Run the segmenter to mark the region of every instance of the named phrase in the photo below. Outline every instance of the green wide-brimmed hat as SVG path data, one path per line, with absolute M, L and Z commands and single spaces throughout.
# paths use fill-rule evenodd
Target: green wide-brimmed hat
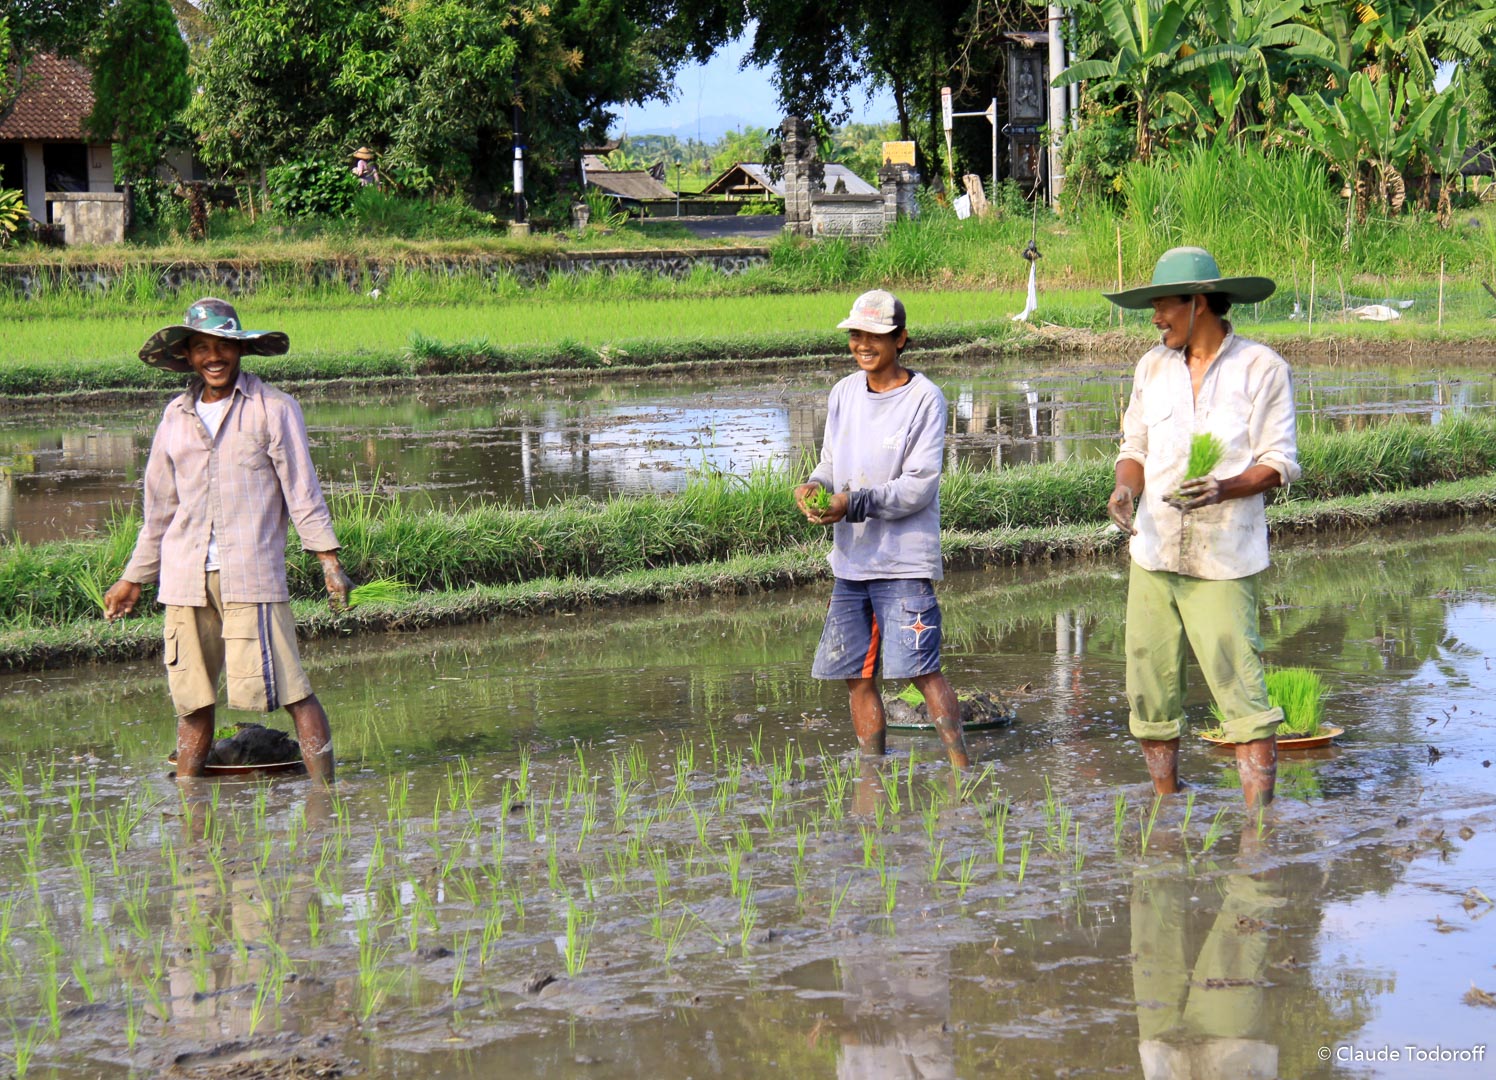
M 150 337 L 140 351 L 139 357 L 149 365 L 180 372 L 188 372 L 192 369 L 185 356 L 185 343 L 192 334 L 201 333 L 242 342 L 246 353 L 258 355 L 281 355 L 289 350 L 289 336 L 282 331 L 247 330 L 242 327 L 235 308 L 225 300 L 209 297 L 194 302 L 188 309 L 183 323 L 161 329 Z
M 1147 309 L 1153 300 L 1159 297 L 1222 294 L 1235 304 L 1260 302 L 1270 296 L 1276 289 L 1276 283 L 1270 278 L 1254 276 L 1225 278 L 1221 276 L 1215 259 L 1210 253 L 1200 247 L 1178 247 L 1165 252 L 1156 263 L 1151 284 L 1102 296 L 1121 307 L 1131 309 Z

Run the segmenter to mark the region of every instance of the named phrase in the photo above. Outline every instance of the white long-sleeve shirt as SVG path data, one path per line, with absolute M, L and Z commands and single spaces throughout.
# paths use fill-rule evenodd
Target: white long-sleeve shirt
M 1162 501 L 1183 482 L 1194 434 L 1211 433 L 1224 445 L 1223 457 L 1211 474 L 1218 479 L 1230 478 L 1257 464 L 1274 467 L 1285 485 L 1299 478 L 1293 382 L 1287 362 L 1271 348 L 1235 335 L 1229 331 L 1203 378 L 1196 399 L 1185 353 L 1158 345 L 1137 364 L 1130 403 L 1125 413 L 1119 458 L 1143 464 L 1145 484 L 1130 545 L 1131 556 L 1142 568 L 1216 580 L 1235 579 L 1257 573 L 1269 565 L 1264 495 L 1229 500 L 1185 513 Z
M 828 559 L 836 577 L 852 580 L 899 578 L 940 579 L 943 575 L 940 542 L 939 490 L 947 411 L 944 396 L 931 380 L 916 372 L 905 385 L 878 393 L 869 391 L 865 374 L 859 370 L 839 381 L 831 391 L 821 458 L 810 479 L 832 493 L 849 494 L 849 518 L 834 525 L 834 545 Z

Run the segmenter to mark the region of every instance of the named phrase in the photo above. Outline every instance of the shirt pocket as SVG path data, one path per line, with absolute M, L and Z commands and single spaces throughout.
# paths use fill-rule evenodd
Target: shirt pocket
M 1151 436 L 1157 428 L 1161 430 L 1171 425 L 1171 420 L 1174 410 L 1172 402 L 1164 400 L 1145 401 L 1142 415 L 1144 424 Z
M 269 433 L 264 431 L 246 431 L 240 433 L 236 446 L 235 461 L 239 467 L 252 471 L 263 471 L 272 469 L 273 465 L 269 453 Z

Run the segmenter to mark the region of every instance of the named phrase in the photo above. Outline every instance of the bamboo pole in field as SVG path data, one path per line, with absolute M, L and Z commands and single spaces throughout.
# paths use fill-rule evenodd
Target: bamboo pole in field
M 1311 273 L 1308 314 L 1308 333 L 1312 336 L 1312 325 L 1314 312 L 1317 264 L 1312 259 L 1311 264 Z
M 1117 289 L 1120 293 L 1123 288 L 1123 260 L 1122 239 L 1120 225 L 1116 229 L 1117 251 Z M 1123 310 L 1118 305 L 1112 305 L 1117 309 L 1118 326 L 1122 326 L 1123 316 Z
M 1347 317 L 1347 310 L 1345 289 L 1342 275 L 1337 271 L 1337 281 L 1339 289 L 1341 301 L 1341 309 L 1340 320 L 1344 322 Z
M 1445 272 L 1445 258 L 1441 256 L 1440 263 L 1438 301 L 1438 309 L 1437 328 L 1442 332 L 1442 325 L 1444 310 Z

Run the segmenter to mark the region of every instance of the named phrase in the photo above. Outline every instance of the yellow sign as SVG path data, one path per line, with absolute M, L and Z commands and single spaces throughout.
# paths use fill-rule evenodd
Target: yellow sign
M 892 141 L 882 143 L 883 165 L 901 165 L 915 166 L 915 143 L 911 141 Z

